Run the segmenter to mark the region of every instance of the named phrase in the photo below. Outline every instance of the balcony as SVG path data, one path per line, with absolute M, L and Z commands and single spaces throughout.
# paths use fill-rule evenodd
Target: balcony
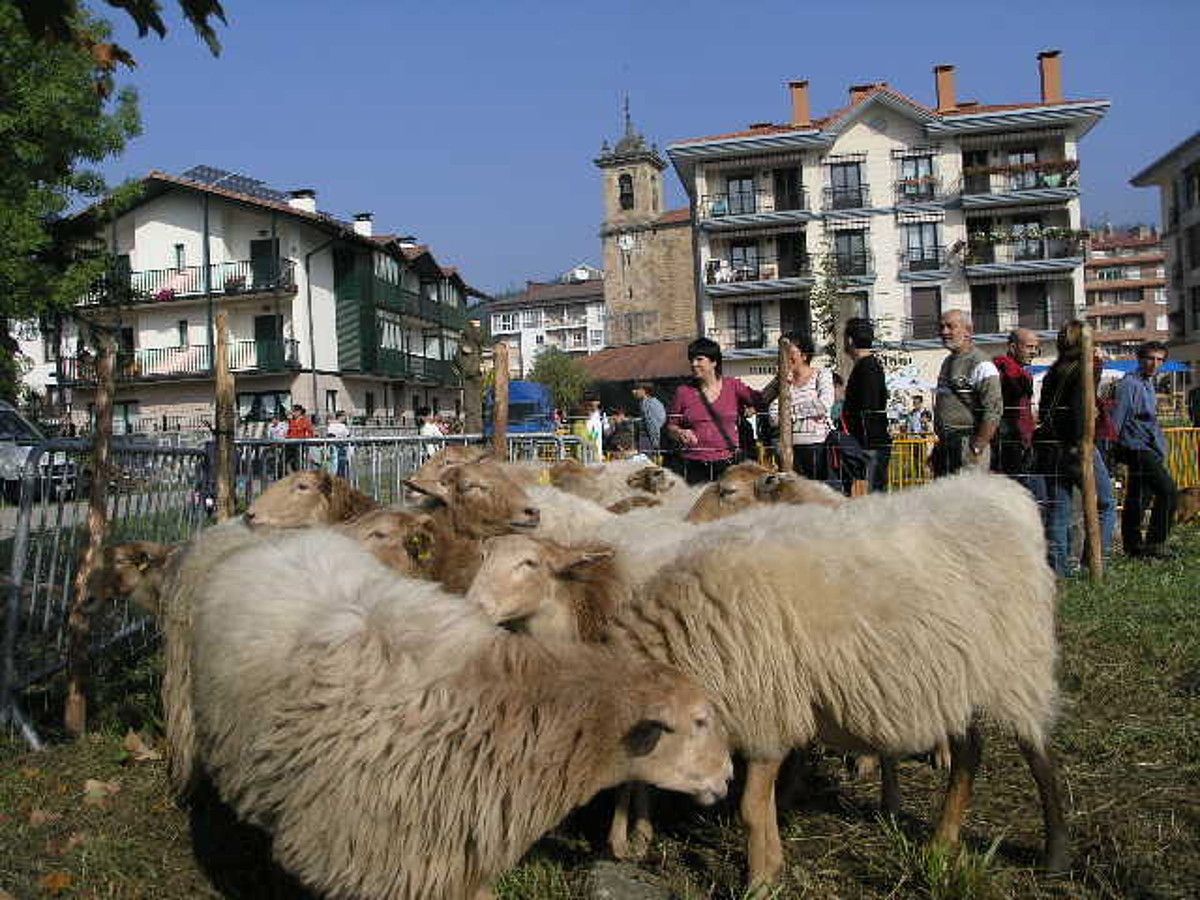
M 928 247 L 913 247 L 900 251 L 899 256 L 900 269 L 902 273 L 914 273 L 943 271 L 946 267 L 946 258 L 945 249 L 940 246 L 932 246 Z
M 865 277 L 874 275 L 872 254 L 869 249 L 844 252 L 835 252 L 833 256 L 836 274 L 841 277 Z
M 941 180 L 935 176 L 920 176 L 914 177 L 897 179 L 893 184 L 896 205 L 934 202 L 942 197 Z
M 206 282 L 204 266 L 121 272 L 119 268 L 114 268 L 78 302 L 83 306 L 122 305 L 168 302 L 212 295 L 241 296 L 271 292 L 290 293 L 296 291 L 294 259 L 281 258 L 232 261 L 210 264 L 207 268 L 208 277 Z
M 809 209 L 807 194 L 802 186 L 797 190 L 777 194 L 763 190 L 710 194 L 702 196 L 700 202 L 700 218 L 705 219 L 715 219 L 760 213 L 801 211 Z
M 778 329 L 774 331 L 775 340 L 769 344 L 767 338 L 767 330 L 762 326 L 748 325 L 746 326 L 709 329 L 706 333 L 708 337 L 718 342 L 725 351 L 734 350 L 775 350 L 778 337 Z
M 964 208 L 1008 205 L 1069 199 L 1078 195 L 1078 162 L 1074 160 L 1049 160 L 1041 162 L 1012 165 L 967 167 L 963 171 L 961 191 Z
M 823 208 L 827 210 L 840 210 L 866 208 L 870 206 L 870 197 L 869 186 L 865 184 L 852 187 L 838 187 L 828 186 L 824 188 L 823 193 L 824 201 Z
M 438 301 L 435 295 L 404 286 L 382 279 L 372 277 L 371 282 L 372 295 L 377 306 L 388 310 L 415 317 L 461 332 L 466 326 L 466 314 L 460 307 L 444 303 Z M 511 331 L 520 330 L 515 327 Z
M 452 361 L 423 357 L 395 348 L 378 348 L 375 363 L 371 372 L 385 377 L 430 381 L 445 385 L 458 385 L 459 379 Z
M 775 280 L 783 278 L 802 278 L 811 277 L 811 265 L 808 256 L 780 260 L 772 255 L 735 262 L 725 259 L 710 259 L 706 265 L 705 280 L 707 285 L 727 284 Z
M 940 318 L 936 316 L 917 316 L 900 319 L 900 332 L 903 340 L 935 340 L 940 338 L 939 330 Z
M 116 379 L 123 382 L 196 377 L 212 377 L 211 364 L 212 357 L 209 345 L 194 345 L 181 347 L 149 348 L 118 352 L 116 362 Z M 247 374 L 284 372 L 299 367 L 299 342 L 293 339 L 256 341 L 252 340 L 232 341 L 228 350 L 231 371 Z M 61 358 L 59 379 L 61 384 L 81 384 L 94 383 L 96 378 L 95 359 L 91 353 Z
M 543 321 L 543 329 L 550 330 L 587 327 L 588 322 L 586 313 L 572 314 L 557 314 L 559 315 L 545 314 Z
M 1080 263 L 1084 254 L 1083 242 L 1078 239 L 1050 238 L 1032 238 L 999 243 L 970 243 L 967 250 L 966 263 L 970 276 L 972 267 L 990 265 L 1010 265 L 1029 262 L 1069 261 L 1072 267 Z

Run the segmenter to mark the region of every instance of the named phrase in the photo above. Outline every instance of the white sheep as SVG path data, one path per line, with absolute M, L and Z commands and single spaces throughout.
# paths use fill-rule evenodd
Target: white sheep
M 194 599 L 193 689 L 198 756 L 220 794 L 242 817 L 271 831 L 275 858 L 307 886 L 329 898 L 472 898 L 513 864 L 540 835 L 599 790 L 636 777 L 710 802 L 723 794 L 732 771 L 727 746 L 708 700 L 693 683 L 670 667 L 597 647 L 551 649 L 493 626 L 478 610 L 431 584 L 398 577 L 349 539 L 321 528 L 273 536 L 227 557 L 211 570 Z M 268 597 L 270 602 L 247 604 L 245 597 Z
M 1060 869 L 1067 863 L 1067 841 L 1056 779 L 1046 746 L 1056 704 L 1054 611 L 1055 589 L 1037 509 L 1026 491 L 1008 479 L 971 473 L 894 495 L 873 495 L 835 508 L 777 505 L 758 507 L 699 529 L 660 561 L 661 571 L 634 591 L 632 601 L 614 612 L 610 636 L 646 656 L 676 666 L 709 689 L 734 743 L 750 762 L 741 813 L 748 829 L 751 883 L 772 882 L 784 863 L 774 808 L 774 786 L 780 763 L 789 750 L 818 740 L 837 749 L 899 756 L 920 752 L 951 735 L 951 780 L 935 839 L 956 844 L 981 747 L 974 717 L 981 712 L 1013 729 L 1040 791 L 1045 825 L 1047 868 Z M 469 595 L 498 622 L 516 618 L 532 624 L 547 593 L 524 590 L 486 562 Z

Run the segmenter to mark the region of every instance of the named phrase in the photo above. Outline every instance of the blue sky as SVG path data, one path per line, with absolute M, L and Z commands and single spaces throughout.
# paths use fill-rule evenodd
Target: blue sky
M 682 138 L 733 131 L 757 121 L 785 122 L 790 114 L 787 81 L 809 78 L 814 116 L 844 105 L 849 84 L 884 80 L 922 102 L 933 104 L 935 63 L 957 65 L 958 97 L 990 104 L 1038 100 L 1037 52 L 1061 49 L 1067 98 L 1110 98 L 1113 109 L 1081 144 L 1084 217 L 1115 222 L 1157 221 L 1157 192 L 1128 187 L 1130 176 L 1200 127 L 1200 79 L 1196 78 L 1194 43 L 1200 31 L 1200 3 L 1178 0 L 945 3 L 682 2 L 458 2 L 438 4 L 375 0 L 224 0 L 230 26 L 219 29 L 225 51 L 215 59 L 178 19 L 176 0 L 163 0 L 172 26 L 166 40 L 138 38 L 121 13 L 98 4 L 140 64 L 123 79 L 139 89 L 145 132 L 104 169 L 112 182 L 157 168 L 176 173 L 201 163 L 241 172 L 281 189 L 315 187 L 320 208 L 341 216 L 374 211 L 376 230 L 413 234 L 476 286 L 489 291 L 553 277 L 580 261 L 599 263 L 600 175 L 592 163 L 602 141 L 621 135 L 621 96 L 628 90 L 635 124 L 660 147 Z M 667 170 L 669 204 L 687 202 L 673 170 Z

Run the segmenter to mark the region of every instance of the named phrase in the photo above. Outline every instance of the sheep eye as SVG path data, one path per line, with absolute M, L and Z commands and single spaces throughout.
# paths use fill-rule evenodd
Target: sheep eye
M 376 539 L 380 540 L 384 539 L 388 536 L 385 532 L 376 530 L 370 533 L 369 537 L 372 539 Z
M 535 560 L 531 559 L 525 559 L 521 561 L 520 566 L 524 568 L 536 568 L 537 564 Z
M 698 730 L 704 730 L 708 728 L 709 724 L 707 718 L 696 718 L 694 724 Z

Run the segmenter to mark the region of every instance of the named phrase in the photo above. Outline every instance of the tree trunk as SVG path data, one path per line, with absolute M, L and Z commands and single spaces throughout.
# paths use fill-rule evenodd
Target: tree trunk
M 494 370 L 495 378 L 494 387 L 493 452 L 496 457 L 502 460 L 507 459 L 507 436 L 509 413 L 509 345 L 502 341 L 495 344 L 493 350 Z
M 235 409 L 235 382 L 230 369 L 228 312 L 222 311 L 216 317 L 215 375 L 216 379 L 215 412 L 216 468 L 217 496 L 217 516 L 219 521 L 225 521 L 235 514 L 234 463 Z

